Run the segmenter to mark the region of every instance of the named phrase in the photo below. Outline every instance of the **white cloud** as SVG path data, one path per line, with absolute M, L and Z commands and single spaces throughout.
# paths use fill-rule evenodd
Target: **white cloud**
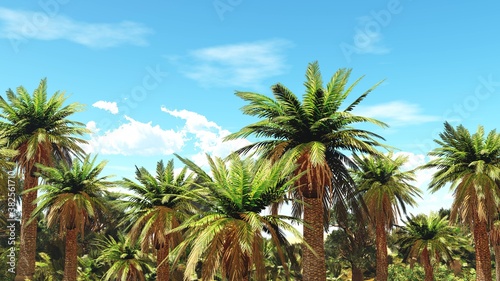
M 97 128 L 97 125 L 95 121 L 90 121 L 86 124 L 86 128 L 91 131 L 91 134 L 95 134 L 95 133 L 99 132 L 99 128 Z
M 65 16 L 54 14 L 48 14 L 42 11 L 38 12 L 30 11 L 8 9 L 0 7 L 0 37 L 15 40 L 26 40 L 30 39 L 45 40 L 55 40 L 62 39 L 77 43 L 88 47 L 97 48 L 105 48 L 112 47 L 123 44 L 142 45 L 148 45 L 145 36 L 152 31 L 142 24 L 130 21 L 123 21 L 119 23 L 92 23 L 80 22 Z
M 127 123 L 123 124 L 116 129 L 108 131 L 101 135 L 91 135 L 86 151 L 90 153 L 111 154 L 151 156 L 154 155 L 168 155 L 180 151 L 184 144 L 184 138 L 182 132 L 177 132 L 173 130 L 164 130 L 157 125 L 153 126 L 152 122 L 144 123 L 135 120 L 125 115 Z M 88 126 L 95 126 L 95 122 L 92 124 L 88 124 Z
M 100 101 L 98 101 L 91 105 L 94 107 L 108 111 L 112 113 L 112 114 L 116 114 L 120 111 L 118 111 L 118 107 L 116 102 Z
M 190 154 L 192 160 L 202 167 L 207 164 L 205 153 L 214 156 L 225 157 L 234 151 L 250 143 L 247 139 L 242 139 L 223 142 L 223 138 L 231 133 L 214 122 L 209 120 L 204 116 L 195 112 L 184 110 L 170 110 L 162 106 L 160 110 L 174 117 L 185 121 L 183 128 L 174 130 L 162 128 L 158 125 L 152 125 L 152 122 L 144 123 L 135 120 L 125 115 L 125 123 L 115 129 L 101 133 L 95 122 L 91 121 L 87 123 L 87 128 L 93 132 L 89 141 L 89 144 L 84 147 L 85 151 L 89 153 L 97 153 L 107 155 L 139 155 L 143 156 L 162 155 L 170 155 L 174 153 Z
M 453 195 L 449 192 L 449 188 L 447 186 L 442 188 L 434 193 L 431 193 L 428 188 L 436 169 L 419 169 L 415 171 L 415 177 L 416 181 L 411 183 L 422 191 L 422 198 L 415 198 L 418 205 L 414 207 L 407 206 L 407 212 L 416 215 L 421 213 L 426 214 L 439 211 L 442 208 L 450 208 L 453 201 Z M 408 157 L 407 163 L 403 167 L 404 170 L 412 170 L 425 164 L 430 160 L 430 157 L 423 154 L 418 154 L 410 152 L 398 152 L 393 156 L 404 155 Z
M 264 79 L 284 74 L 287 68 L 283 53 L 285 49 L 291 46 L 290 42 L 283 40 L 269 40 L 256 42 L 210 47 L 191 51 L 185 59 L 190 60 L 189 64 L 183 63 L 178 57 L 170 62 L 181 64 L 182 71 L 187 77 L 199 82 L 205 86 L 224 86 L 247 87 L 254 87 L 261 84 Z
M 356 114 L 358 112 L 364 116 L 375 118 L 380 120 L 386 123 L 392 127 L 432 122 L 441 120 L 441 117 L 437 116 L 427 115 L 422 114 L 420 106 L 416 104 L 412 104 L 401 101 L 395 101 L 387 103 L 371 106 L 358 106 L 355 110 Z
M 180 118 L 185 120 L 185 124 L 181 131 L 185 135 L 194 135 L 194 146 L 198 152 L 191 157 L 194 162 L 201 166 L 207 165 L 206 154 L 209 154 L 213 156 L 225 157 L 236 150 L 250 143 L 247 139 L 240 139 L 223 142 L 224 137 L 230 134 L 230 132 L 222 128 L 215 123 L 209 120 L 204 116 L 197 113 L 185 110 L 170 110 L 164 107 L 160 107 L 162 111 L 169 114 L 174 117 Z

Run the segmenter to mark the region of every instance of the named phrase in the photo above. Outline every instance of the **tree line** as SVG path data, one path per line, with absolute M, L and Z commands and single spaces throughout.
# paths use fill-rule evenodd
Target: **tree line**
M 362 280 L 367 269 L 362 258 L 373 245 L 376 280 L 387 280 L 397 269 L 389 266 L 388 240 L 396 233 L 404 262 L 422 264 L 426 280 L 435 280 L 440 261 L 452 265 L 458 251 L 471 244 L 465 230 L 471 231 L 476 280 L 493 280 L 491 247 L 496 261 L 500 256 L 498 223 L 500 199 L 500 135 L 494 130 L 486 134 L 481 125 L 474 134 L 461 125 L 455 127 L 447 122 L 436 140 L 437 147 L 429 152 L 430 161 L 417 169 L 433 169 L 434 173 L 428 189 L 433 192 L 450 185 L 454 198 L 449 216 L 423 215 L 406 217 L 404 226 L 396 226 L 406 213 L 406 207 L 415 205 L 422 192 L 415 185 L 415 170 L 404 170 L 408 157 L 393 152 L 382 136 L 361 127 L 369 125 L 385 128 L 387 124 L 375 119 L 354 114 L 354 110 L 381 82 L 365 91 L 351 102 L 346 101 L 362 78 L 349 82 L 351 69 L 338 69 L 325 85 L 317 61 L 307 66 L 304 94 L 301 99 L 281 83 L 271 86 L 272 96 L 249 92 L 235 92 L 245 103 L 242 113 L 259 119 L 224 138 L 228 140 L 255 136 L 257 141 L 223 158 L 206 155 L 210 167 L 206 169 L 179 155 L 174 156 L 183 166 L 179 173 L 174 172 L 174 160 L 158 161 L 154 173 L 142 167 L 135 168 L 135 177 L 112 181 L 102 173 L 107 161 L 97 162 L 96 156 L 86 154 L 82 147 L 89 132 L 83 123 L 71 120 L 72 115 L 83 110 L 83 105 L 76 103 L 65 104 L 68 98 L 61 91 L 48 96 L 45 78 L 31 95 L 22 85 L 0 98 L 0 158 L 3 200 L 9 193 L 7 172 L 13 169 L 17 172 L 21 208 L 16 261 L 15 280 L 290 280 L 324 281 L 331 277 L 335 267 L 348 261 L 354 280 Z M 337 262 L 325 253 L 325 243 L 329 246 L 343 243 L 349 250 L 337 248 Z M 325 240 L 324 233 L 333 225 L 339 241 Z M 292 215 L 280 214 L 282 204 L 292 205 Z M 8 252 L 7 239 L 2 239 L 1 246 Z M 302 225 L 302 233 L 298 232 L 293 224 Z M 290 235 L 295 235 L 297 243 L 289 242 Z M 3 217 L 0 223 L 7 225 L 7 218 Z M 15 277 L 6 269 L 7 278 Z

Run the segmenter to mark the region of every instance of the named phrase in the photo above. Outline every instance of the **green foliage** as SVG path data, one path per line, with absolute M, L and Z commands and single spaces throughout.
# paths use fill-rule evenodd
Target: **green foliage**
M 388 280 L 395 281 L 421 281 L 425 279 L 425 275 L 424 270 L 421 266 L 417 265 L 411 266 L 407 264 L 390 264 L 389 267 L 389 275 Z M 476 277 L 474 269 L 469 269 L 465 270 L 460 274 L 456 276 L 453 272 L 444 265 L 439 265 L 435 270 L 435 280 L 444 281 L 474 281 Z
M 335 277 L 339 276 L 342 268 L 351 268 L 355 266 L 363 272 L 374 273 L 374 265 L 376 264 L 375 255 L 375 241 L 374 236 L 369 227 L 368 222 L 363 222 L 358 219 L 352 214 L 350 214 L 347 223 L 338 223 L 336 228 L 329 233 L 325 241 L 325 255 L 327 262 L 327 267 L 329 267 L 330 277 Z
M 83 105 L 78 103 L 72 103 L 68 105 L 64 105 L 67 99 L 66 93 L 58 91 L 48 98 L 47 91 L 47 80 L 43 78 L 31 96 L 23 86 L 18 87 L 15 92 L 9 89 L 6 93 L 7 100 L 0 96 L 0 127 L 8 141 L 8 146 L 13 149 L 19 149 L 19 154 L 13 159 L 18 163 L 21 170 L 31 169 L 36 162 L 46 165 L 52 164 L 53 158 L 69 160 L 71 154 L 79 156 L 85 154 L 80 145 L 87 142 L 79 137 L 89 132 L 83 123 L 69 120 L 66 117 L 83 110 Z
M 42 194 L 35 200 L 37 206 L 33 212 L 33 219 L 44 211 L 47 211 L 47 223 L 48 227 L 59 225 L 59 234 L 64 234 L 67 230 L 76 228 L 80 233 L 84 233 L 84 227 L 90 223 L 90 219 L 95 219 L 99 212 L 105 209 L 104 199 L 108 188 L 115 185 L 106 179 L 110 176 L 99 176 L 108 161 L 103 161 L 96 165 L 96 157 L 87 156 L 81 161 L 75 161 L 70 165 L 63 161 L 58 162 L 57 167 L 49 167 L 38 164 L 36 165 L 39 170 L 38 174 L 44 181 L 45 183 L 25 192 L 30 192 L 33 190 L 41 190 Z
M 181 225 L 178 230 L 186 230 L 186 238 L 175 251 L 180 254 L 189 247 L 191 250 L 187 261 L 185 275 L 190 276 L 195 275 L 198 262 L 203 261 L 201 273 L 203 280 L 212 280 L 218 271 L 229 280 L 241 280 L 250 274 L 250 268 L 254 269 L 252 275 L 258 280 L 264 280 L 265 276 L 264 254 L 262 250 L 264 243 L 263 233 L 266 232 L 276 246 L 286 242 L 283 230 L 289 231 L 297 236 L 297 230 L 286 221 L 293 218 L 277 215 L 262 215 L 261 211 L 284 196 L 296 179 L 290 176 L 296 168 L 290 158 L 285 157 L 274 163 L 265 159 L 241 158 L 237 155 L 233 154 L 225 161 L 219 158 L 207 157 L 210 168 L 210 175 L 190 160 L 178 158 L 197 174 L 197 184 L 203 192 L 203 196 L 198 198 L 199 202 L 206 206 L 210 206 L 208 210 L 195 215 Z M 285 266 L 283 250 L 277 247 L 281 263 Z
M 430 257 L 437 258 L 440 260 L 449 261 L 453 260 L 453 256 L 456 251 L 471 244 L 470 237 L 463 236 L 461 230 L 457 227 L 450 225 L 446 217 L 440 217 L 435 212 L 428 215 L 408 216 L 404 226 L 398 229 L 401 235 L 397 243 L 401 245 L 401 250 L 405 255 L 405 260 L 420 257 L 424 249 L 428 249 Z

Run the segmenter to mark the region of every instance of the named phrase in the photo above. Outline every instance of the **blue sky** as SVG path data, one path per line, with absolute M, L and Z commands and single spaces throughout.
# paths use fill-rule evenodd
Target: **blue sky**
M 339 68 L 352 68 L 352 81 L 361 76 L 366 75 L 352 95 L 353 99 L 380 80 L 385 80 L 356 110 L 359 114 L 377 118 L 389 124 L 389 129 L 369 128 L 385 137 L 387 144 L 398 148 L 409 156 L 409 169 L 425 163 L 427 152 L 434 147 L 432 141 L 442 129 L 445 119 L 455 125 L 462 124 L 474 132 L 479 124 L 490 130 L 497 126 L 500 97 L 500 40 L 498 36 L 500 3 L 494 1 L 460 2 L 394 0 L 384 1 L 302 1 L 284 2 L 255 0 L 163 1 L 100 1 L 42 0 L 3 2 L 0 6 L 0 89 L 14 89 L 21 85 L 32 92 L 42 78 L 47 78 L 49 94 L 59 90 L 69 93 L 69 101 L 86 104 L 86 110 L 72 117 L 93 130 L 87 150 L 109 161 L 106 173 L 133 178 L 134 165 L 153 168 L 158 160 L 170 160 L 175 152 L 203 164 L 204 153 L 221 156 L 249 142 L 245 140 L 223 143 L 220 138 L 256 120 L 241 114 L 240 107 L 245 103 L 233 94 L 237 90 L 270 94 L 270 86 L 280 81 L 301 97 L 303 91 L 304 74 L 308 63 L 318 60 L 326 81 Z M 451 195 L 445 190 L 432 195 L 426 193 L 414 212 L 425 212 L 451 206 Z M 425 190 L 432 171 L 418 172 L 418 186 Z

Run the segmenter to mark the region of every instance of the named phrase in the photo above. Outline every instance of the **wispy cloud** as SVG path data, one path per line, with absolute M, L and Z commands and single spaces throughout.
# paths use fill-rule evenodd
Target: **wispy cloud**
M 191 51 L 187 56 L 181 58 L 177 57 L 174 63 L 178 63 L 184 75 L 198 82 L 206 87 L 218 86 L 254 87 L 261 84 L 264 79 L 276 76 L 283 74 L 288 69 L 285 61 L 284 51 L 291 46 L 291 43 L 285 40 L 269 40 L 267 41 L 262 41 L 210 47 Z
M 395 101 L 387 103 L 371 106 L 358 106 L 355 111 L 356 114 L 361 114 L 364 116 L 375 118 L 385 122 L 392 127 L 432 122 L 441 120 L 441 117 L 432 115 L 428 115 L 422 114 L 422 110 L 419 105 L 409 103 L 402 101 Z
M 0 37 L 15 40 L 27 40 L 31 39 L 44 40 L 66 40 L 90 47 L 95 48 L 105 48 L 112 47 L 124 44 L 141 45 L 147 45 L 146 35 L 150 34 L 152 31 L 143 24 L 130 21 L 124 21 L 117 23 L 90 23 L 77 21 L 68 17 L 60 15 L 51 15 L 40 12 L 8 9 L 0 7 Z
M 100 101 L 98 101 L 91 105 L 94 107 L 108 111 L 112 113 L 112 114 L 116 114 L 119 112 L 118 107 L 116 102 Z

